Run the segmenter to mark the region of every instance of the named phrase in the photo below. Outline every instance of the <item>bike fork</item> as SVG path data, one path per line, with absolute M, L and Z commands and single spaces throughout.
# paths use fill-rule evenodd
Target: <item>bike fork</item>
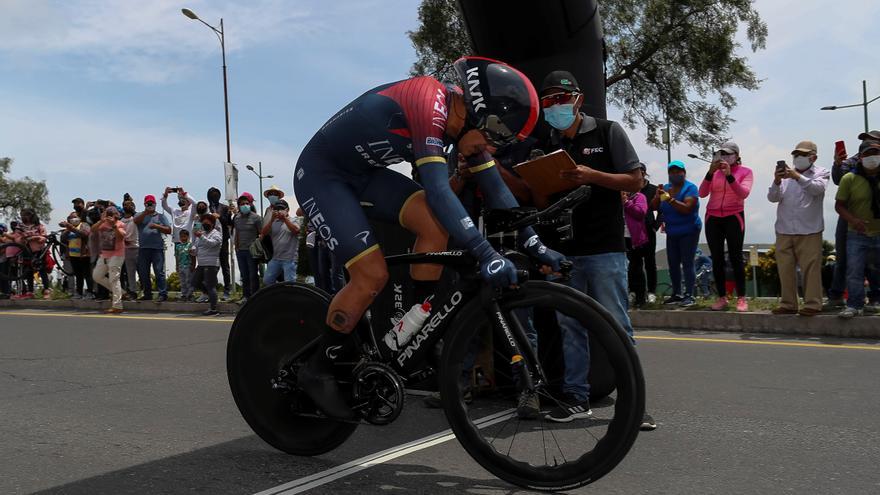
M 540 366 L 534 348 L 530 345 L 524 328 L 518 317 L 511 311 L 510 318 L 506 318 L 497 301 L 493 299 L 488 305 L 487 310 L 492 326 L 496 333 L 504 336 L 503 343 L 512 357 L 510 363 L 514 369 L 518 370 L 524 389 L 533 392 L 536 387 L 528 366 L 522 364 L 523 359 L 532 364 L 540 380 L 546 382 L 543 371 Z

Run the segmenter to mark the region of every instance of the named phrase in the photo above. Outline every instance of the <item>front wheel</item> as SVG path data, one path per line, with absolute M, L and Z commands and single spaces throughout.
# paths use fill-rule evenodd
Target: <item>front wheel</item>
M 262 289 L 252 296 L 237 314 L 229 336 L 227 348 L 227 372 L 232 395 L 243 417 L 256 434 L 272 446 L 287 453 L 299 455 L 317 455 L 334 449 L 346 440 L 357 427 L 357 423 L 346 423 L 302 414 L 304 409 L 315 409 L 300 391 L 273 388 L 273 379 L 277 379 L 281 370 L 288 368 L 305 347 L 316 339 L 323 331 L 330 296 L 313 286 L 295 283 L 278 283 Z
M 538 314 L 564 316 L 575 319 L 585 330 L 591 346 L 602 345 L 606 354 L 614 392 L 602 402 L 594 401 L 591 415 L 586 414 L 587 407 L 573 416 L 569 422 L 552 421 L 548 416 L 555 407 L 571 405 L 563 394 L 563 383 L 554 383 L 549 372 L 541 379 L 528 357 L 512 366 L 510 357 L 479 350 L 492 349 L 492 333 L 479 331 L 488 327 L 486 317 L 477 304 L 467 307 L 451 325 L 445 343 L 440 387 L 446 414 L 453 431 L 466 451 L 483 467 L 503 480 L 532 489 L 551 491 L 572 489 L 593 482 L 611 471 L 626 455 L 636 439 L 644 412 L 645 400 L 644 380 L 640 364 L 630 338 L 608 312 L 585 294 L 557 283 L 532 281 L 503 297 L 499 302 L 507 320 L 518 319 L 529 334 L 545 335 L 546 318 L 535 318 Z M 521 365 L 533 376 L 538 414 L 522 415 L 521 374 Z M 512 385 L 506 393 L 498 387 L 492 392 L 482 391 L 472 377 L 472 369 L 493 369 L 496 383 L 508 376 Z M 559 367 L 562 355 L 542 350 L 543 341 L 538 338 L 536 355 L 544 371 Z M 472 402 L 469 406 L 464 404 L 465 393 Z

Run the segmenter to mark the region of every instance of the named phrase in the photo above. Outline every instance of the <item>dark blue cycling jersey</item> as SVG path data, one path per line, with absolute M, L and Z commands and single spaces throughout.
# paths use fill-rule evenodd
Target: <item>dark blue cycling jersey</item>
M 447 116 L 452 89 L 430 77 L 418 77 L 377 87 L 363 94 L 331 117 L 302 150 L 295 171 L 295 194 L 311 224 L 335 255 L 347 267 L 379 248 L 367 218 L 404 225 L 401 214 L 413 196 L 423 193 L 421 186 L 404 176 L 385 167 L 406 160 L 418 168 L 427 202 L 435 216 L 457 245 L 465 248 L 484 262 L 496 254 L 482 237 L 462 205 L 449 186 L 447 160 L 445 153 Z M 501 209 L 518 205 L 503 182 L 491 156 L 484 152 L 468 159 L 470 168 L 493 207 Z M 529 227 L 523 233 L 523 240 L 532 239 L 526 247 L 534 246 L 537 238 Z

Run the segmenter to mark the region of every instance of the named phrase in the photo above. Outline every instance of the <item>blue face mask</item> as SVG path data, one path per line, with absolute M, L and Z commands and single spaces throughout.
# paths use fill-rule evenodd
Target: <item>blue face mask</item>
M 275 205 L 280 199 L 278 196 L 274 195 L 269 195 L 268 198 L 268 200 L 271 205 Z
M 553 127 L 558 130 L 567 130 L 574 122 L 576 117 L 574 113 L 574 103 L 564 104 L 554 105 L 544 109 L 544 116 L 546 121 Z
M 251 210 L 249 205 L 241 205 L 240 208 L 241 213 L 246 215 L 250 213 Z
M 684 183 L 685 179 L 686 178 L 682 175 L 669 175 L 669 180 L 671 184 L 676 186 L 680 186 Z

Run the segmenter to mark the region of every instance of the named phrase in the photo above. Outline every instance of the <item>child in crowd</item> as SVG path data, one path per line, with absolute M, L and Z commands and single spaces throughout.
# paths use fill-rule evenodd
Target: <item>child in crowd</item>
M 181 301 L 187 301 L 191 300 L 193 291 L 192 278 L 194 269 L 194 265 L 190 251 L 192 244 L 190 241 L 190 234 L 188 230 L 182 229 L 179 233 L 179 242 L 175 244 L 175 249 L 176 269 L 180 281 Z

